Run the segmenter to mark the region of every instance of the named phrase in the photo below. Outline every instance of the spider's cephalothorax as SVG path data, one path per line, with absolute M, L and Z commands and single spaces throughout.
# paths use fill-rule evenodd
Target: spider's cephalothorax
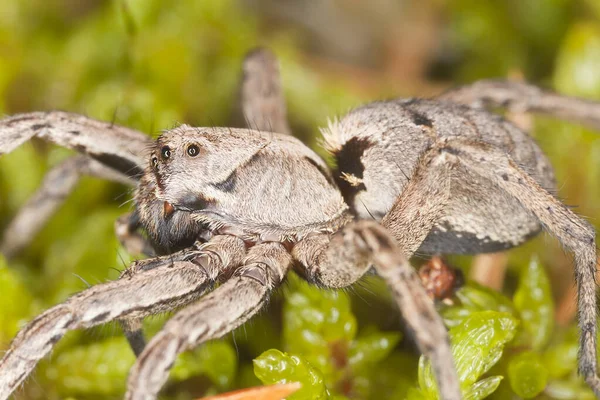
M 159 247 L 177 250 L 190 245 L 189 241 L 198 238 L 198 233 L 206 226 L 212 234 L 231 234 L 251 243 L 272 241 L 293 243 L 311 233 L 334 232 L 350 219 L 347 208 L 324 162 L 313 152 L 296 139 L 282 134 L 242 129 L 216 128 L 201 129 L 183 125 L 164 134 L 158 139 L 136 197 L 141 223 Z
M 492 251 L 518 245 L 544 227 L 575 254 L 579 301 L 580 347 L 579 371 L 599 397 L 600 383 L 596 374 L 596 311 L 595 282 L 596 250 L 594 229 L 552 195 L 555 185 L 551 165 L 531 138 L 508 122 L 480 108 L 486 104 L 550 113 L 600 129 L 600 104 L 542 91 L 529 85 L 500 82 L 485 82 L 448 92 L 436 100 L 402 100 L 372 103 L 355 110 L 325 130 L 325 142 L 338 164 L 332 176 L 321 159 L 299 141 L 285 134 L 289 131 L 274 57 L 264 50 L 252 53 L 245 63 L 241 106 L 255 130 L 181 126 L 165 133 L 154 143 L 139 132 L 75 115 L 55 112 L 18 115 L 0 121 L 0 154 L 8 152 L 35 135 L 83 153 L 51 170 L 40 190 L 11 223 L 0 248 L 9 256 L 22 249 L 84 173 L 137 185 L 135 211 L 117 222 L 117 234 L 129 251 L 164 255 L 133 263 L 118 280 L 93 286 L 41 314 L 21 330 L 0 362 L 0 400 L 5 400 L 67 331 L 119 320 L 138 358 L 129 375 L 127 399 L 155 400 L 177 356 L 187 349 L 231 332 L 261 310 L 292 266 L 309 281 L 322 287 L 345 288 L 358 280 L 372 267 L 385 279 L 420 350 L 429 357 L 443 400 L 456 400 L 462 398 L 445 327 L 408 260 L 417 250 L 428 253 L 468 253 Z M 146 345 L 140 326 L 142 317 L 181 308 Z M 276 126 L 282 134 L 265 132 Z M 138 230 L 146 230 L 150 243 Z

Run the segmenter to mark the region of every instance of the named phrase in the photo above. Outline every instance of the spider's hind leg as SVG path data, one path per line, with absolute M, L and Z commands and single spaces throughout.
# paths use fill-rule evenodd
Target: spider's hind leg
M 471 171 L 481 176 L 510 194 L 537 217 L 547 231 L 553 234 L 563 245 L 574 253 L 575 263 L 575 276 L 578 292 L 578 307 L 580 335 L 579 372 L 600 399 L 600 380 L 597 375 L 596 342 L 597 321 L 596 274 L 597 253 L 594 227 L 577 215 L 543 188 L 530 176 L 525 172 L 505 153 L 487 144 L 462 140 L 448 142 L 445 150 Z
M 501 80 L 482 80 L 471 84 L 452 89 L 440 95 L 438 99 L 450 101 L 476 108 L 487 108 L 500 107 L 520 113 L 527 112 L 543 114 L 588 126 L 593 129 L 600 130 L 600 103 L 580 98 L 563 95 L 548 91 L 527 83 Z

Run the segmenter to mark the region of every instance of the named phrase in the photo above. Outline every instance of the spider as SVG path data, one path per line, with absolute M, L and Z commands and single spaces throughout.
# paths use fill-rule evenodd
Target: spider
M 126 249 L 155 256 L 129 265 L 119 280 L 93 286 L 41 314 L 20 331 L 0 362 L 0 399 L 6 399 L 67 331 L 119 320 L 137 358 L 128 378 L 126 399 L 155 399 L 179 353 L 226 334 L 258 313 L 292 268 L 311 283 L 328 288 L 344 288 L 357 281 L 372 268 L 386 281 L 421 352 L 430 359 L 443 400 L 461 399 L 458 377 L 454 367 L 447 331 L 408 259 L 417 251 L 429 254 L 492 252 L 517 246 L 546 228 L 575 254 L 581 336 L 580 372 L 599 397 L 600 387 L 596 372 L 595 229 L 550 194 L 556 187 L 552 167 L 532 138 L 504 119 L 483 109 L 489 105 L 551 114 L 600 128 L 600 104 L 554 94 L 526 84 L 485 81 L 449 91 L 435 99 L 405 99 L 375 102 L 357 108 L 323 129 L 324 143 L 337 163 L 334 171 L 300 141 L 290 136 L 276 60 L 267 50 L 257 50 L 245 59 L 241 107 L 255 129 L 199 128 L 183 125 L 162 134 L 155 142 L 137 131 L 63 112 L 19 114 L 0 121 L 0 154 L 7 153 L 34 136 L 81 152 L 51 172 L 33 200 L 25 206 L 8 228 L 1 249 L 10 255 L 23 247 L 56 206 L 55 200 L 71 190 L 81 173 L 137 184 L 134 211 L 117 221 L 116 232 Z M 145 316 L 181 308 L 146 345 L 140 322 Z

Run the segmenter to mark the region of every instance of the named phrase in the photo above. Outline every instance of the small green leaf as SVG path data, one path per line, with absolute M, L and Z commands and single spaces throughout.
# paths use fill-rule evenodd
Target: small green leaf
M 292 400 L 330 399 L 330 395 L 325 385 L 323 375 L 307 361 L 301 357 L 281 352 L 275 349 L 270 349 L 263 353 L 253 361 L 254 365 L 254 374 L 265 384 L 299 382 L 302 384 L 302 388 L 288 398 Z
M 366 336 L 360 337 L 356 339 L 351 343 L 349 351 L 349 364 L 354 372 L 356 372 L 371 368 L 386 357 L 396 345 L 402 336 L 398 333 L 388 333 L 374 332 Z
M 514 296 L 514 303 L 521 316 L 522 326 L 525 337 L 526 344 L 535 350 L 540 350 L 548 343 L 554 327 L 554 305 L 548 277 L 544 269 L 539 263 L 537 258 L 532 258 L 528 266 L 522 270 L 518 287 Z
M 533 398 L 543 391 L 548 382 L 548 372 L 539 355 L 534 352 L 524 352 L 511 359 L 508 366 L 508 377 L 511 387 L 516 394 L 523 398 Z
M 492 376 L 481 380 L 472 385 L 464 394 L 463 400 L 476 400 L 483 399 L 493 393 L 497 389 L 501 382 L 503 378 L 502 376 Z
M 493 387 L 492 383 L 487 384 L 483 383 L 476 384 L 477 380 L 493 366 L 501 357 L 504 345 L 513 339 L 517 326 L 517 321 L 510 313 L 491 311 L 474 312 L 461 324 L 449 330 L 449 334 L 452 345 L 452 351 L 460 382 L 463 393 L 469 393 L 474 396 L 479 392 L 486 396 L 491 392 L 485 391 Z M 426 398 L 437 398 L 437 387 L 431 367 L 430 362 L 422 356 L 419 363 L 419 385 Z M 472 398 L 478 400 L 484 397 L 472 397 Z
M 585 385 L 580 379 L 572 379 L 568 380 L 554 380 L 549 382 L 544 392 L 546 394 L 552 399 L 569 400 L 594 400 L 596 398 L 590 388 Z
M 553 342 L 549 345 L 547 350 L 543 355 L 543 361 L 548 371 L 551 378 L 561 378 L 571 373 L 577 369 L 577 360 L 579 348 L 578 339 L 578 333 L 576 329 L 570 329 L 560 342 Z
M 285 350 L 295 354 L 300 354 L 316 367 L 331 381 L 335 372 L 331 360 L 339 357 L 340 350 L 346 357 L 347 348 L 356 335 L 357 323 L 350 307 L 350 301 L 347 295 L 342 291 L 324 290 L 311 286 L 295 277 L 290 277 L 290 291 L 286 294 L 283 313 L 284 317 L 283 331 Z
M 501 312 L 505 312 L 515 316 L 516 312 L 510 300 L 501 294 L 475 282 L 470 282 L 456 292 L 456 297 L 460 300 L 460 304 L 452 306 L 442 309 L 441 313 L 445 323 L 449 327 L 455 327 L 464 321 L 467 317 L 476 312 L 491 310 Z

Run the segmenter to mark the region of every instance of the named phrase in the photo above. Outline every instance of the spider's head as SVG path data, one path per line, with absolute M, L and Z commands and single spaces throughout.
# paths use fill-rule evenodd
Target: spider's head
M 198 225 L 207 224 L 212 232 L 220 231 L 249 236 L 259 236 L 264 240 L 276 240 L 280 238 L 294 236 L 309 226 L 327 225 L 332 219 L 340 216 L 346 207 L 322 160 L 296 139 L 284 135 L 241 129 L 217 128 L 194 128 L 184 125 L 162 135 L 155 143 L 142 184 L 143 188 L 138 190 L 138 203 L 146 203 L 147 213 L 140 212 L 142 222 L 157 242 L 165 242 L 176 237 L 179 242 L 188 237 L 185 231 L 195 231 L 191 222 L 196 221 Z M 174 218 L 182 219 L 187 214 L 183 228 L 170 221 Z

